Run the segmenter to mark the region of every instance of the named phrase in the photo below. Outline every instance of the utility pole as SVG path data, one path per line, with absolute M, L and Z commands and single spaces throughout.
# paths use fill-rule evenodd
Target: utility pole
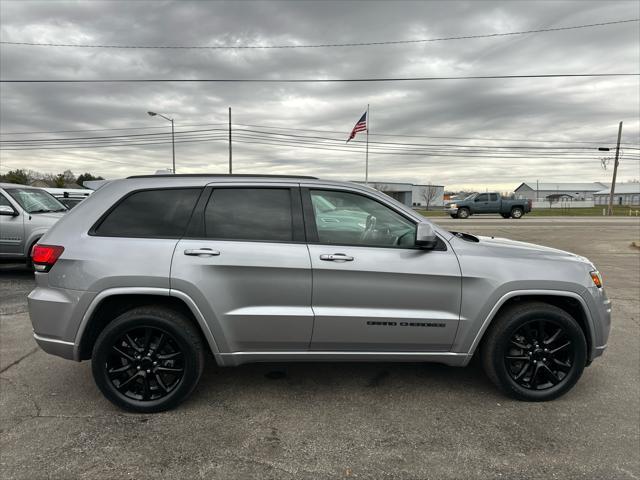
M 174 121 L 172 117 L 171 122 L 172 142 L 172 173 L 176 175 L 175 158 L 175 147 L 174 126 Z
M 369 140 L 369 131 L 370 127 L 369 108 L 369 104 L 367 105 L 366 124 L 366 153 L 365 174 L 365 185 L 368 185 L 368 162 Z
M 231 107 L 229 107 L 228 110 L 228 131 L 229 139 L 228 137 L 229 157 L 229 174 L 232 174 L 232 127 L 231 118 L 232 120 L 231 113 Z
M 615 158 L 613 174 L 609 200 L 608 213 L 609 217 L 613 215 L 613 201 L 615 190 L 616 179 L 619 162 L 619 155 L 621 139 L 622 127 L 623 123 L 622 120 L 619 124 L 619 126 Z

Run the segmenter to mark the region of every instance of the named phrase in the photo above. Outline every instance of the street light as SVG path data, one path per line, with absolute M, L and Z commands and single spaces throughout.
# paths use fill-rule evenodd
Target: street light
M 150 111 L 147 112 L 149 116 L 159 116 L 171 122 L 172 144 L 172 151 L 173 167 L 172 171 L 174 175 L 176 173 L 175 162 L 175 150 L 174 127 L 174 120 L 162 114 Z

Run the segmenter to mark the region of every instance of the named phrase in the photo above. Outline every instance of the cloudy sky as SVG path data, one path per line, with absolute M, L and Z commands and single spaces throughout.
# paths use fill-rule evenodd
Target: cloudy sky
M 619 120 L 624 122 L 620 181 L 640 178 L 640 118 L 639 76 L 598 78 L 498 79 L 364 83 L 0 83 L 0 173 L 19 167 L 47 172 L 90 172 L 110 178 L 149 173 L 171 166 L 170 123 L 145 113 L 150 109 L 175 118 L 177 173 L 227 172 L 227 108 L 233 108 L 234 137 L 233 148 L 234 173 L 307 174 L 330 178 L 358 180 L 364 178 L 364 133 L 345 146 L 344 139 L 370 103 L 370 180 L 444 184 L 449 188 L 513 188 L 523 181 L 610 181 L 611 167 L 603 170 L 597 146 L 614 146 Z M 14 42 L 126 46 L 270 46 L 402 41 L 491 34 L 573 26 L 640 18 L 639 1 L 310 2 L 100 1 L 70 2 L 1 0 L 1 42 Z M 369 46 L 269 49 L 141 49 L 0 45 L 1 79 L 303 79 L 615 73 L 640 72 L 640 23 L 632 23 L 510 36 Z

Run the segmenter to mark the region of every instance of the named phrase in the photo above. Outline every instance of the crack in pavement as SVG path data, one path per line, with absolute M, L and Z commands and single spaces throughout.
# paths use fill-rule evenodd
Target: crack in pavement
M 26 354 L 14 361 L 10 363 L 1 369 L 0 370 L 0 374 L 5 372 L 6 371 L 10 368 L 18 364 L 28 357 L 30 356 L 39 350 L 39 347 L 35 347 Z

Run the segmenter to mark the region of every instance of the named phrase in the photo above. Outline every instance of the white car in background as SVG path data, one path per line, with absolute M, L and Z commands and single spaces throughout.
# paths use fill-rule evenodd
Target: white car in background
M 0 259 L 25 260 L 31 265 L 31 251 L 34 244 L 68 211 L 67 207 L 42 188 L 32 187 L 24 185 L 5 183 L 0 183 Z
M 58 188 L 42 188 L 46 191 L 52 195 L 69 209 L 73 208 L 79 203 L 86 198 L 94 191 L 89 189 Z

